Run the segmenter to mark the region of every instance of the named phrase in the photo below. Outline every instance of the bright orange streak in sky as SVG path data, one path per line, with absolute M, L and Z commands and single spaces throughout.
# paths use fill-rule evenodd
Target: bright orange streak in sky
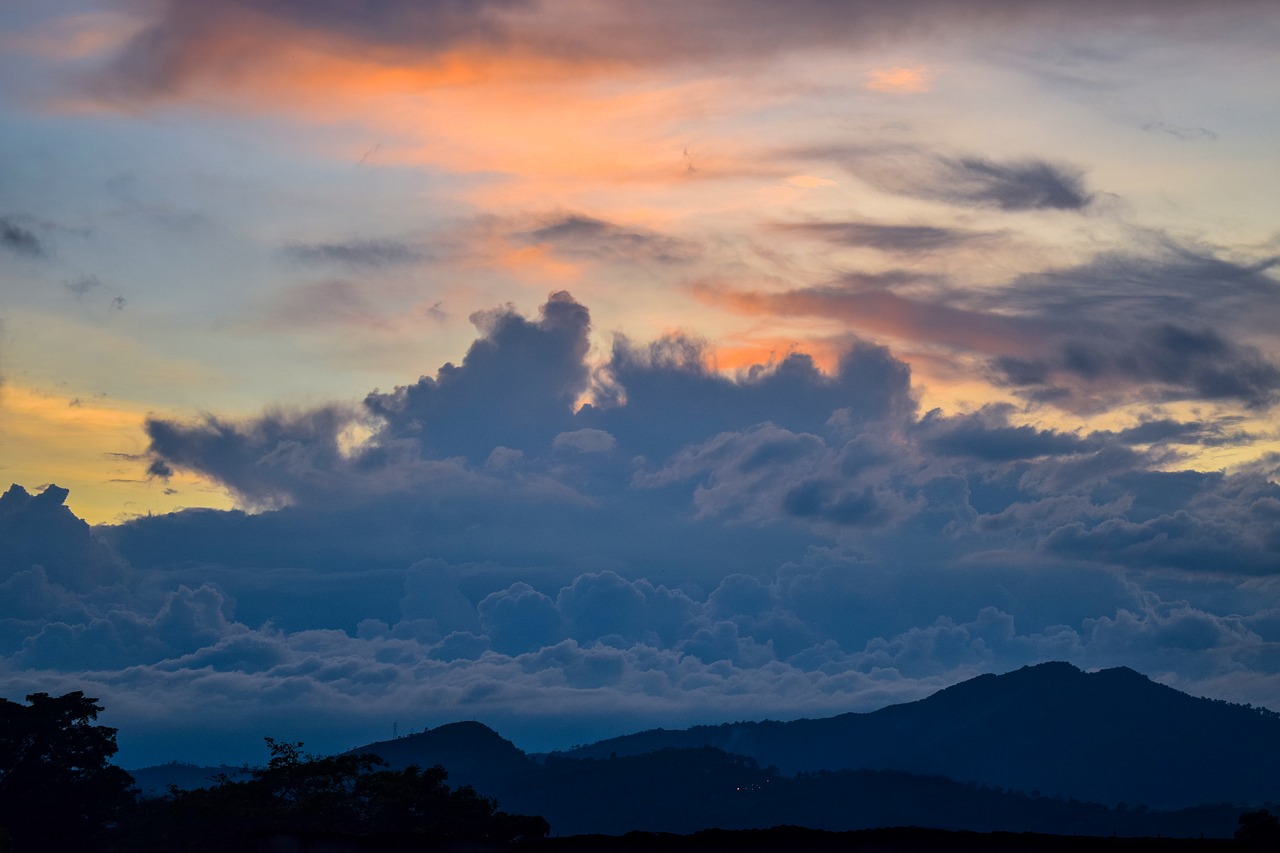
M 874 91 L 893 93 L 921 93 L 929 91 L 931 87 L 931 71 L 926 65 L 908 67 L 898 66 L 871 70 L 864 88 Z
M 1042 338 L 1026 323 L 1009 318 L 941 305 L 918 302 L 883 290 L 814 291 L 777 293 L 739 292 L 699 283 L 691 288 L 693 295 L 709 304 L 722 306 L 743 314 L 775 316 L 810 316 L 843 320 L 853 331 L 931 344 L 957 347 L 976 352 L 1034 354 L 1042 344 Z

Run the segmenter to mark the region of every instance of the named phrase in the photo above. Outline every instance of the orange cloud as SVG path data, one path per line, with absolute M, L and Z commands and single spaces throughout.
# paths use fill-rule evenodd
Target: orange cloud
M 545 206 L 548 193 L 564 204 L 575 192 L 589 193 L 602 182 L 672 185 L 740 175 L 751 168 L 732 139 L 705 146 L 707 120 L 727 114 L 738 100 L 758 106 L 761 97 L 722 77 L 691 76 L 676 68 L 665 74 L 602 51 L 566 50 L 557 32 L 555 16 L 538 16 L 515 27 L 488 27 L 482 10 L 455 10 L 461 17 L 478 16 L 436 39 L 425 24 L 433 14 L 455 14 L 434 6 L 403 10 L 417 30 L 399 34 L 378 19 L 369 28 L 336 26 L 333 14 L 316 13 L 317 22 L 289 18 L 248 2 L 208 4 L 170 2 L 168 15 L 138 36 L 115 44 L 116 62 L 85 80 L 83 94 L 61 102 L 65 109 L 96 111 L 193 102 L 240 114 L 288 116 L 345 129 L 340 144 L 329 134 L 305 143 L 337 158 L 361 161 L 377 143 L 371 166 L 426 166 L 479 176 L 484 182 L 465 189 L 468 199 L 490 207 Z
M 837 182 L 831 179 L 808 175 L 795 175 L 787 179 L 786 183 L 795 187 L 807 189 L 836 186 Z
M 918 66 L 897 66 L 870 70 L 863 88 L 873 91 L 891 93 L 922 93 L 931 90 L 932 71 L 927 65 Z
M 704 302 L 752 316 L 808 316 L 838 320 L 854 333 L 989 354 L 1032 355 L 1044 339 L 1034 322 L 1014 317 L 987 313 L 905 297 L 882 288 L 861 288 L 838 286 L 771 293 L 736 291 L 705 283 L 697 283 L 690 288 L 694 296 Z
M 812 339 L 801 341 L 781 338 L 773 339 L 760 338 L 742 342 L 716 345 L 710 353 L 710 368 L 721 372 L 736 373 L 760 366 L 774 365 L 794 352 L 801 352 L 810 356 L 819 369 L 829 374 L 833 373 L 837 367 L 842 348 L 837 341 L 829 339 Z
M 497 264 L 516 273 L 522 277 L 531 275 L 542 280 L 559 283 L 568 283 L 580 278 L 582 271 L 581 265 L 561 260 L 553 256 L 549 247 L 542 244 L 527 246 L 506 248 L 496 258 Z

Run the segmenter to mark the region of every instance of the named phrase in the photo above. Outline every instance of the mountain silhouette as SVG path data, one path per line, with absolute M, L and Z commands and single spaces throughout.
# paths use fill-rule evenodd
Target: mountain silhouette
M 378 756 L 394 770 L 413 765 L 423 768 L 439 765 L 445 767 L 449 775 L 448 782 L 451 787 L 469 785 L 485 795 L 496 798 L 506 808 L 509 801 L 522 801 L 529 786 L 537 783 L 541 766 L 513 744 L 485 725 L 471 720 L 444 725 L 418 733 L 373 743 L 350 750 L 346 754 L 372 753 Z
M 825 770 L 860 769 L 892 770 L 1109 804 L 1126 803 L 1173 809 L 1211 802 L 1260 803 L 1280 800 L 1280 775 L 1265 757 L 1280 754 L 1280 715 L 1259 709 L 1189 696 L 1124 667 L 1086 673 L 1069 664 L 1054 661 L 1001 675 L 984 675 L 947 688 L 927 698 L 866 713 L 784 722 L 745 722 L 672 731 L 659 729 L 602 741 L 564 753 L 579 758 L 638 754 L 660 749 L 711 746 L 776 766 L 784 774 Z
M 657 729 L 533 758 L 480 722 L 461 722 L 353 749 L 347 754 L 374 753 L 394 767 L 443 765 L 451 786 L 469 785 L 507 812 L 545 816 L 556 834 L 651 832 L 688 833 L 708 828 L 749 829 L 788 824 L 837 831 L 896 825 L 962 830 L 1134 836 L 1229 837 L 1242 807 L 1280 801 L 1280 776 L 1269 763 L 1280 744 L 1280 715 L 1273 712 L 1188 696 L 1123 667 L 1087 674 L 1066 663 L 1049 663 L 1001 675 L 982 675 L 921 700 L 866 713 L 790 722 L 736 723 L 674 731 Z

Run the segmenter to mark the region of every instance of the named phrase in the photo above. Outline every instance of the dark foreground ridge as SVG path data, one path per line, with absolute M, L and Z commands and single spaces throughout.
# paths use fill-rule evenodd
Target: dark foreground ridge
M 1114 851 L 1118 853 L 1172 851 L 1244 853 L 1275 848 L 1232 839 L 1179 839 L 1163 837 L 1140 838 L 1067 836 L 1029 833 L 979 833 L 900 827 L 844 832 L 828 832 L 789 825 L 756 830 L 708 830 L 686 835 L 632 831 L 623 835 L 583 835 L 512 842 L 458 841 L 425 842 L 420 838 L 391 835 L 360 838 L 322 833 L 281 833 L 259 836 L 248 849 L 264 851 L 323 851 L 327 853 L 673 853 L 863 853 L 1022 853 L 1026 851 Z
M 549 853 L 664 853 L 668 851 L 744 851 L 748 853 L 782 853 L 789 850 L 804 853 L 912 853 L 928 851 L 963 853 L 970 851 L 990 851 L 994 853 L 1021 851 L 1153 851 L 1176 850 L 1199 851 L 1241 851 L 1251 849 L 1248 843 L 1224 839 L 1199 839 L 1094 837 L 1002 832 L 980 833 L 906 827 L 896 827 L 840 832 L 829 832 L 792 826 L 779 826 L 766 829 L 736 831 L 708 830 L 686 835 L 635 832 L 620 836 L 587 835 L 547 840 L 520 848 Z

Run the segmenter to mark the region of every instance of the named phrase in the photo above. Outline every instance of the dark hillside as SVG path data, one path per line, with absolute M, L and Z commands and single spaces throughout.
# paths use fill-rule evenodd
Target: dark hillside
M 393 770 L 413 765 L 426 768 L 439 764 L 446 768 L 451 786 L 470 785 L 483 794 L 498 799 L 505 809 L 520 811 L 507 804 L 525 799 L 525 792 L 540 785 L 541 767 L 513 744 L 488 727 L 478 722 L 464 721 L 445 725 L 419 733 L 366 745 L 350 751 L 346 754 L 372 753 L 382 758 Z
M 657 748 L 710 746 L 753 757 L 763 765 L 776 765 L 783 773 L 861 768 L 898 770 L 1110 804 L 1122 802 L 1168 808 L 1223 801 L 1257 803 L 1280 800 L 1280 775 L 1260 756 L 1280 754 L 1280 714 L 1188 696 L 1123 667 L 1087 674 L 1066 663 L 1048 663 L 1005 674 L 979 676 L 916 702 L 884 708 L 876 712 L 790 722 L 737 723 L 678 731 L 656 730 L 604 741 L 568 752 L 575 757 L 635 754 Z

